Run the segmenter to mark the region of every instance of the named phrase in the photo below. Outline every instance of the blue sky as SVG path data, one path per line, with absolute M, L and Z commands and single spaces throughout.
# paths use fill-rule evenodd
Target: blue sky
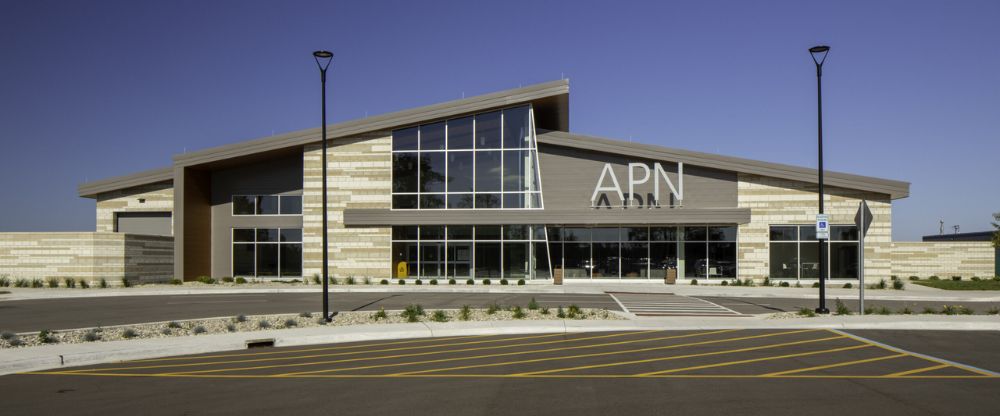
M 574 132 L 811 167 L 815 166 L 815 73 L 806 49 L 821 42 L 833 46 L 823 74 L 827 169 L 911 181 L 911 197 L 893 203 L 894 239 L 911 240 L 937 232 L 939 219 L 964 231 L 987 230 L 991 212 L 1000 211 L 999 180 L 1000 58 L 995 45 L 1000 36 L 1000 1 L 848 1 L 504 2 L 170 1 L 2 1 L 0 16 L 0 178 L 0 231 L 93 230 L 95 202 L 75 196 L 77 183 L 169 165 L 172 154 L 318 126 L 318 74 L 309 52 L 322 48 L 336 52 L 330 79 L 330 122 L 336 122 L 566 77 L 571 80 L 571 128 Z

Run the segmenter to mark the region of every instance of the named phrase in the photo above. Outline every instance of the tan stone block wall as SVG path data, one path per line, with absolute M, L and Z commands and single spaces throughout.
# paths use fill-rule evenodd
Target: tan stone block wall
M 173 211 L 173 190 L 172 181 L 156 183 L 103 193 L 97 196 L 96 213 L 96 232 L 115 232 L 114 212 Z M 138 199 L 145 199 L 145 203 L 140 203 Z
M 917 276 L 923 279 L 935 275 L 947 280 L 953 276 L 962 276 L 965 280 L 975 276 L 985 278 L 994 276 L 995 270 L 995 250 L 989 241 L 977 242 L 943 242 L 899 242 L 893 243 L 892 260 L 892 274 L 904 279 L 910 276 Z
M 801 182 L 741 173 L 738 177 L 738 207 L 751 209 L 751 223 L 739 225 L 738 244 L 738 277 L 760 279 L 769 276 L 769 229 L 770 225 L 813 224 L 818 213 L 817 185 Z M 830 216 L 831 225 L 853 224 L 860 200 L 866 199 L 874 217 L 865 242 L 865 280 L 876 282 L 880 279 L 889 279 L 891 272 L 891 199 L 886 195 L 827 186 L 825 190 L 825 213 Z
M 330 274 L 334 277 L 354 276 L 358 277 L 389 278 L 391 270 L 391 228 L 344 228 L 343 223 L 343 211 L 348 208 L 391 209 L 391 132 L 386 131 L 328 142 L 327 162 L 328 176 L 328 207 Z M 321 272 L 322 264 L 322 183 L 321 144 L 307 145 L 304 151 L 303 210 L 303 275 L 308 277 Z
M 119 233 L 61 232 L 39 233 L 0 233 L 0 274 L 15 278 L 39 279 L 56 278 L 86 279 L 95 282 L 104 277 L 110 284 L 119 284 L 122 278 L 127 277 L 131 280 L 145 282 L 170 280 L 173 273 L 173 237 L 167 237 L 123 234 Z

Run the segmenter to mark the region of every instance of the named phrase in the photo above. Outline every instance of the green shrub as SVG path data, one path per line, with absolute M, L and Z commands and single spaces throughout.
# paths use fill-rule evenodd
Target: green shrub
M 501 309 L 500 305 L 499 305 L 495 303 L 488 305 L 486 312 L 488 315 L 492 315 L 499 311 Z
M 818 288 L 820 287 L 820 283 L 819 282 L 815 282 L 810 286 L 813 288 Z
M 742 286 L 742 281 L 738 279 L 734 279 L 729 283 L 733 286 Z
M 1000 315 L 1000 307 L 994 306 L 987 310 L 987 314 L 992 315 Z
M 171 335 L 172 333 L 171 329 L 167 328 L 164 328 L 160 330 L 160 333 L 163 335 Z
M 175 279 L 170 279 L 169 284 L 174 285 L 182 285 L 183 283 L 184 282 L 180 279 L 173 278 Z
M 18 288 L 29 287 L 29 281 L 25 279 L 22 278 L 18 278 L 14 280 L 13 285 Z
M 423 308 L 419 305 L 409 305 L 404 309 L 400 315 L 405 318 L 406 318 L 408 322 L 419 322 L 419 317 L 425 315 Z
M 304 318 L 312 318 L 313 316 L 314 315 L 310 312 L 302 312 L 297 316 Z
M 517 281 L 517 285 L 520 286 L 524 286 L 526 283 L 525 279 L 520 279 Z
M 768 287 L 766 286 L 772 286 L 771 281 L 769 277 L 765 277 L 762 282 L 762 286 Z
M 473 285 L 475 284 L 475 280 L 471 278 L 470 278 L 466 280 L 466 285 Z
M 3 341 L 8 341 L 17 337 L 16 333 L 5 331 L 1 332 L 0 333 L 0 339 L 5 340 Z
M 810 308 L 800 307 L 797 313 L 800 316 L 811 317 L 815 317 L 816 315 L 815 311 Z
M 697 279 L 693 279 L 690 281 L 690 285 L 698 285 L 698 281 Z
M 54 278 L 47 278 L 46 282 L 49 288 L 57 288 L 59 287 L 59 283 L 58 279 Z
M 976 282 L 981 281 L 981 279 L 979 277 L 975 276 L 974 275 L 971 279 L 971 281 L 975 281 Z
M 90 330 L 85 333 L 83 337 L 84 341 L 89 342 L 94 342 L 100 340 L 100 333 L 94 330 Z
M 724 279 L 721 283 L 722 286 L 728 286 L 729 284 L 729 282 L 725 280 Z
M 908 307 L 904 307 L 903 309 L 899 310 L 899 314 L 909 315 L 913 314 L 913 311 Z
M 78 281 L 80 288 L 85 289 L 89 288 L 90 286 L 89 282 L 87 280 L 81 279 Z
M 904 282 L 901 280 L 894 280 L 892 284 L 893 289 L 898 290 L 904 290 L 905 286 Z
M 558 305 L 556 316 L 561 319 L 566 318 L 566 314 L 561 305 L 559 307 Z
M 122 287 L 126 288 L 131 287 L 132 287 L 132 284 L 130 280 L 126 278 L 121 279 Z
M 399 279 L 398 281 L 398 285 L 405 285 L 406 283 L 405 279 Z
M 201 283 L 206 284 L 215 284 L 216 280 L 209 276 L 198 276 L 196 280 Z
M 234 279 L 234 283 L 239 284 L 246 284 L 247 282 L 247 280 L 243 277 L 237 277 Z
M 509 283 L 507 279 L 501 279 L 500 282 L 501 285 L 508 285 L 508 283 Z
M 787 281 L 782 281 L 779 283 L 779 287 L 790 287 L 790 283 Z
M 322 283 L 321 280 L 321 279 L 318 273 L 314 273 L 312 277 L 312 282 L 317 285 Z
M 438 280 L 436 279 L 431 279 L 429 282 L 430 285 L 438 285 Z
M 355 280 L 354 276 L 349 276 L 345 279 L 345 283 L 348 285 L 352 285 L 356 284 L 356 280 Z
M 468 321 L 471 317 L 471 309 L 469 305 L 463 305 L 460 310 L 459 313 L 459 319 L 463 321 Z
M 235 280 L 231 277 L 223 277 L 221 280 L 226 283 L 233 283 L 234 281 Z
M 753 287 L 756 285 L 753 279 L 747 278 L 745 278 L 743 284 L 744 286 Z
M 886 283 L 885 279 L 880 279 L 876 286 L 877 289 L 886 289 L 887 287 L 887 283 Z
M 264 319 L 261 319 L 258 323 L 258 325 L 257 325 L 259 329 L 267 329 L 271 327 L 271 326 L 270 322 Z
M 178 329 L 182 327 L 178 322 L 174 321 L 171 321 L 167 323 L 166 326 L 168 328 Z
M 566 317 L 569 318 L 573 319 L 581 316 L 582 315 L 581 310 L 577 305 L 573 304 L 572 304 L 567 307 Z
M 953 305 L 944 305 L 941 310 L 941 313 L 947 315 L 955 315 L 959 313 L 958 307 L 957 307 Z
M 229 332 L 235 332 L 236 330 L 236 326 L 233 324 L 232 323 L 228 323 L 227 325 L 226 323 L 226 330 Z
M 974 313 L 970 308 L 960 305 L 959 304 L 956 308 L 958 314 L 963 315 L 971 315 Z
M 877 308 L 875 312 L 880 315 L 890 315 L 891 311 L 886 307 L 884 306 L 880 306 L 882 307 Z
M 456 285 L 457 283 L 456 279 L 452 278 L 451 277 L 448 281 L 448 284 L 451 285 Z
M 381 279 L 379 283 L 381 285 L 388 285 L 389 283 L 390 282 L 386 279 Z
M 533 296 L 526 307 L 530 310 L 536 310 L 540 307 Z
M 864 309 L 864 314 L 867 315 L 871 315 L 875 313 L 875 308 L 870 306 Z
M 288 318 L 283 323 L 285 328 L 291 328 L 297 326 L 297 322 L 296 320 L 292 318 Z
M 548 307 L 542 307 L 540 311 L 541 314 L 544 315 L 549 315 L 550 313 L 550 308 Z
M 521 319 L 525 318 L 526 315 L 520 306 L 515 306 L 512 310 L 512 317 L 515 319 Z
M 0 287 L 10 287 L 12 282 L 10 278 L 6 275 L 0 275 Z
M 852 313 L 848 307 L 844 303 L 841 299 L 837 298 L 835 301 L 835 311 L 836 315 L 851 315 Z
M 339 284 L 339 280 L 334 277 L 330 276 L 327 280 L 329 285 L 335 285 Z
M 962 277 L 960 276 L 953 276 L 951 277 L 952 281 L 961 281 L 962 279 Z
M 130 339 L 134 338 L 139 335 L 138 334 L 134 329 L 128 328 L 129 329 L 125 329 L 122 333 L 122 337 L 126 339 Z
M 40 288 L 44 287 L 44 282 L 40 279 L 32 279 L 30 283 L 32 288 Z
M 421 279 L 419 278 L 418 278 L 413 282 L 417 285 L 422 285 L 423 283 Z
M 76 282 L 74 279 L 70 278 L 65 278 L 64 280 L 64 284 L 66 288 L 75 288 L 76 286 Z
M 933 275 L 929 277 L 928 280 L 935 281 L 936 281 L 940 280 L 938 276 L 934 275 Z
M 207 332 L 206 328 L 204 326 L 198 325 L 199 326 L 195 326 L 192 330 L 193 333 L 197 335 L 198 334 L 202 334 Z
M 1000 282 L 1000 275 L 996 276 L 991 280 L 995 281 Z
M 849 289 L 853 288 L 853 284 L 849 282 L 847 282 L 841 287 L 845 289 Z
M 377 321 L 382 319 L 386 319 L 389 317 L 388 316 L 383 307 L 380 307 L 379 310 L 372 315 L 372 318 Z
M 247 321 L 247 317 L 244 315 L 241 314 L 236 316 L 235 315 L 234 320 L 235 322 L 242 323 Z
M 936 314 L 940 312 L 933 307 L 927 306 L 923 308 L 922 313 L 925 314 Z
M 449 319 L 448 315 L 442 310 L 435 310 L 431 316 L 431 320 L 435 322 L 447 322 Z
M 483 279 L 482 282 L 483 285 L 490 285 L 491 283 L 490 279 Z
M 921 279 L 917 276 L 909 276 L 909 280 L 914 281 L 918 281 Z

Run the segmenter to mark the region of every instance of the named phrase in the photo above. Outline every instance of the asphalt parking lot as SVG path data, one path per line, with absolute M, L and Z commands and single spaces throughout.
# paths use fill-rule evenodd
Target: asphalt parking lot
M 140 411 L 148 414 L 219 413 L 268 409 L 309 414 L 339 411 L 366 413 L 402 411 L 408 414 L 462 414 L 555 413 L 606 414 L 610 412 L 661 413 L 667 408 L 693 414 L 766 411 L 777 414 L 841 414 L 845 411 L 878 411 L 882 414 L 994 414 L 1000 407 L 998 368 L 1000 337 L 997 333 L 952 332 L 914 333 L 891 331 L 867 331 L 864 338 L 854 333 L 823 329 L 771 330 L 658 331 L 451 337 L 281 348 L 269 348 L 144 360 L 0 377 L 0 390 L 12 399 L 5 404 L 17 414 L 80 409 L 70 403 L 90 403 L 94 413 Z M 920 347 L 929 343 L 935 352 L 950 342 L 973 342 L 982 346 L 966 354 L 953 349 L 947 359 L 921 352 Z M 896 339 L 914 349 L 902 349 L 891 344 Z

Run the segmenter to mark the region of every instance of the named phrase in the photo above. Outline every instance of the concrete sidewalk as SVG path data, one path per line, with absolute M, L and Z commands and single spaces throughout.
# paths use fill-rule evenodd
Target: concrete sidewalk
M 558 286 L 543 281 L 522 286 L 510 285 L 420 285 L 337 285 L 329 287 L 332 293 L 403 293 L 424 292 L 447 293 L 507 293 L 602 294 L 608 292 L 669 293 L 689 296 L 818 299 L 818 289 L 809 287 L 802 288 L 725 286 L 715 285 L 667 285 L 660 283 L 639 282 L 633 283 L 594 283 L 572 282 Z M 149 285 L 132 288 L 87 289 L 5 288 L 10 294 L 0 294 L 0 301 L 121 296 L 258 294 L 275 293 L 318 293 L 322 289 L 319 285 L 271 286 L 262 287 L 252 284 L 234 286 L 186 284 L 182 286 L 164 285 Z M 1000 302 L 1000 291 L 948 291 L 907 283 L 906 290 L 879 290 L 865 289 L 865 299 L 878 300 L 934 301 L 951 302 Z M 857 299 L 858 288 L 846 289 L 827 287 L 827 299 L 840 298 L 844 300 Z
M 375 324 L 339 327 L 318 327 L 136 340 L 50 345 L 26 348 L 4 349 L 0 360 L 0 375 L 65 367 L 90 365 L 122 361 L 245 349 L 249 340 L 273 339 L 275 346 L 294 346 L 392 339 L 457 336 L 645 330 L 781 329 L 824 329 L 966 330 L 987 331 L 1000 331 L 1000 318 L 993 316 L 955 316 L 915 315 L 911 316 L 832 316 L 809 318 L 780 319 L 709 317 L 686 317 L 650 318 L 622 321 L 588 321 L 568 320 L 472 322 L 394 324 Z

